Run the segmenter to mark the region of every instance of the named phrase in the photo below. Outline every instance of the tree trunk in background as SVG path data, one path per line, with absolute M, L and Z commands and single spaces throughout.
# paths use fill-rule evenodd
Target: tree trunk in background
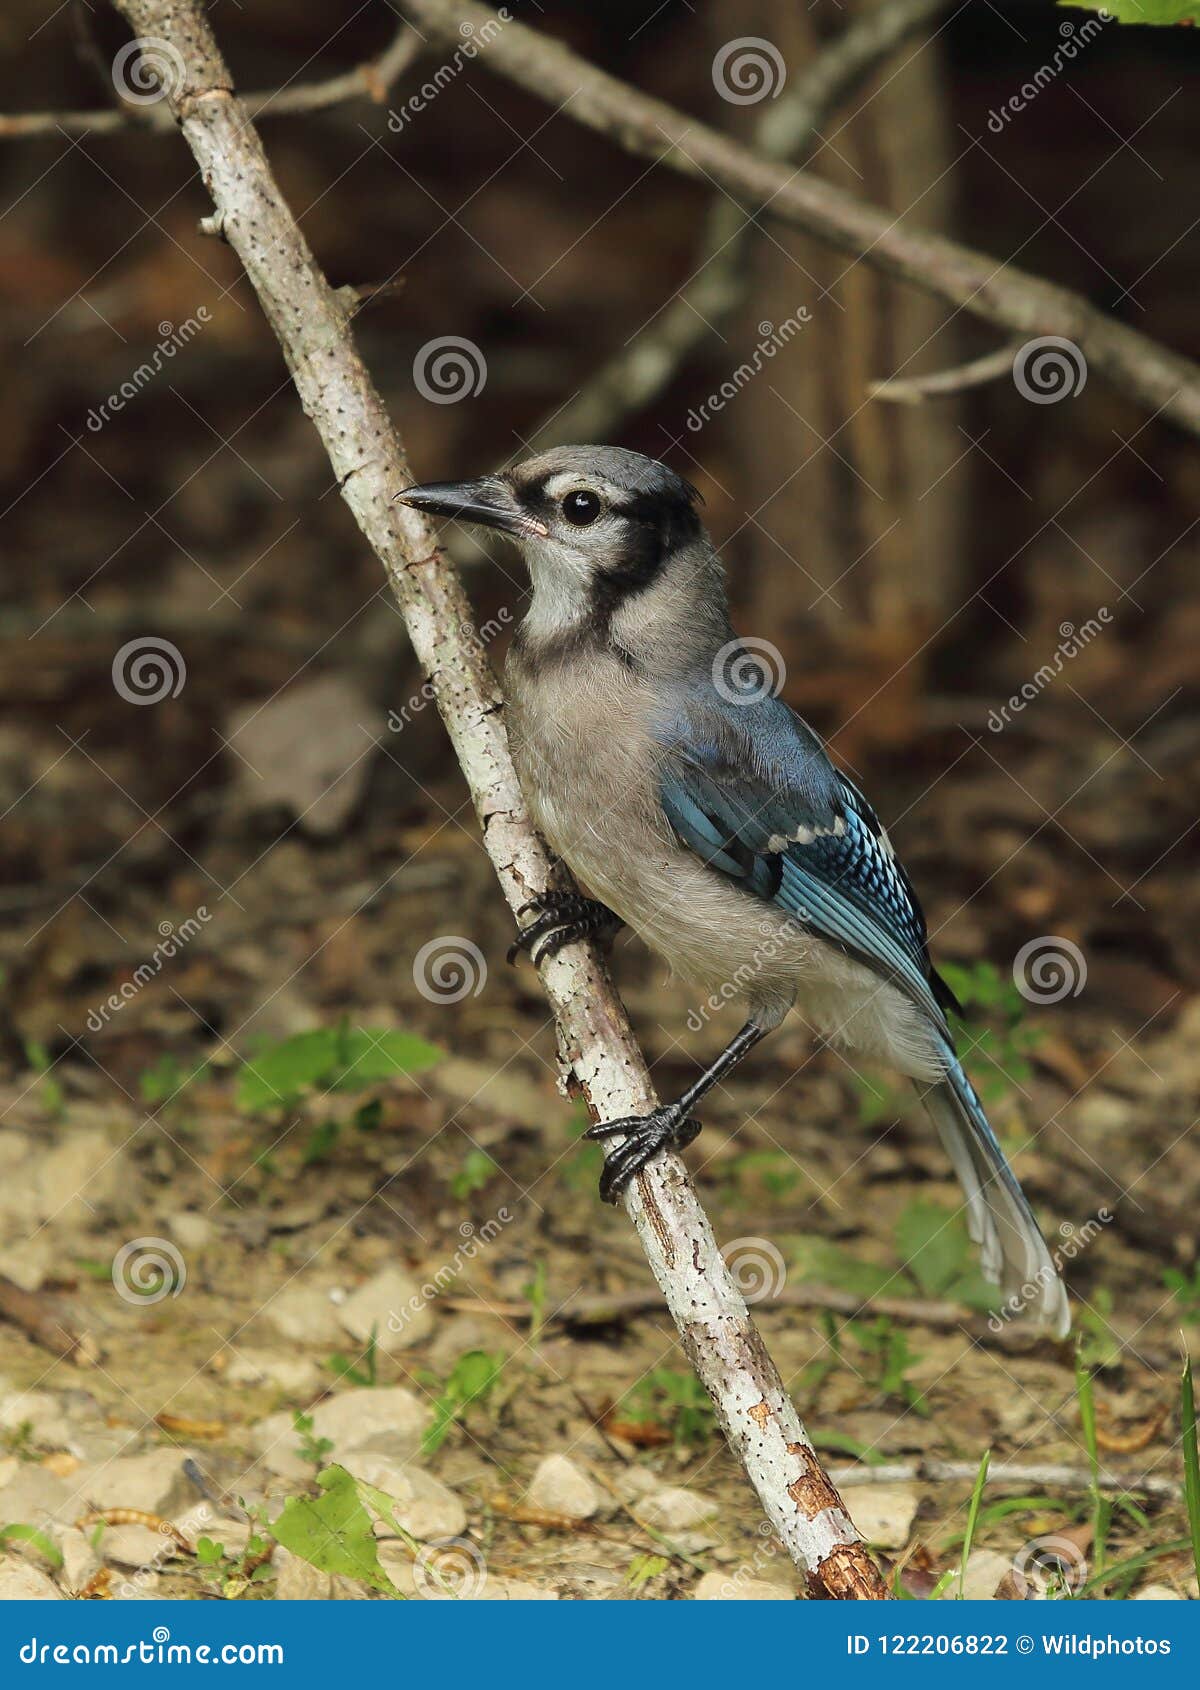
M 954 398 L 913 407 L 867 400 L 867 384 L 902 369 L 911 374 L 955 365 L 963 348 L 947 307 L 776 225 L 756 246 L 750 302 L 729 333 L 730 360 L 740 364 L 758 340 L 807 305 L 812 319 L 733 400 L 726 413 L 741 505 L 754 516 L 730 549 L 748 562 L 748 589 L 739 606 L 741 626 L 820 666 L 815 696 L 829 702 L 829 666 L 847 666 L 834 705 L 837 722 L 851 716 L 895 673 L 897 677 L 858 724 L 854 740 L 901 740 L 911 731 L 912 702 L 921 690 L 922 658 L 901 669 L 959 601 L 967 464 L 946 473 L 966 447 Z M 828 143 L 813 158 L 815 172 L 903 215 L 913 206 L 923 226 L 951 231 L 954 203 L 948 174 L 954 147 L 938 45 L 919 36 L 903 46 L 823 132 Z M 723 43 L 754 30 L 772 41 L 797 70 L 852 18 L 880 0 L 852 0 L 835 12 L 769 5 L 750 15 L 732 2 L 718 7 L 714 29 Z M 763 107 L 731 107 L 730 127 L 743 137 Z M 801 708 L 806 704 L 803 676 L 793 673 L 785 692 Z

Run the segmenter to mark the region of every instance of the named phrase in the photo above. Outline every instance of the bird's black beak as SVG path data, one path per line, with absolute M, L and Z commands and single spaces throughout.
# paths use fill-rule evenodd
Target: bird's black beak
M 438 482 L 410 487 L 395 496 L 395 500 L 434 516 L 444 516 L 489 527 L 510 534 L 526 537 L 547 534 L 547 527 L 520 507 L 509 484 L 499 476 L 485 476 L 475 480 L 460 482 Z

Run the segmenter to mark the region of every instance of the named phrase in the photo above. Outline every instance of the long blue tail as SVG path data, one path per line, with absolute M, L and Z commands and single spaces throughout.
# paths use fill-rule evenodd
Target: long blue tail
M 982 1105 L 959 1060 L 953 1055 L 944 1080 L 922 1091 L 922 1097 L 965 1192 L 969 1235 L 980 1247 L 983 1276 L 1003 1289 L 1012 1313 L 1027 1312 L 1030 1318 L 1057 1337 L 1065 1337 L 1071 1322 L 1065 1289 L 1032 1211 L 989 1124 Z

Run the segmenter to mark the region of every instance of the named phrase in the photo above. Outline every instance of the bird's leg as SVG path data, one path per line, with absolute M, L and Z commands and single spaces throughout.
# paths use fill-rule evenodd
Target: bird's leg
M 511 965 L 522 950 L 527 950 L 535 965 L 554 955 L 568 943 L 597 935 L 612 936 L 624 923 L 605 904 L 573 892 L 550 891 L 524 905 L 517 915 L 536 911 L 536 919 L 520 933 L 506 955 Z
M 591 1126 L 583 1136 L 594 1139 L 621 1135 L 623 1142 L 608 1153 L 600 1178 L 600 1195 L 604 1200 L 615 1204 L 630 1182 L 663 1148 L 679 1149 L 691 1143 L 701 1130 L 701 1123 L 690 1115 L 691 1108 L 719 1081 L 727 1075 L 768 1030 L 752 1021 L 746 1023 L 714 1061 L 675 1103 L 660 1106 L 644 1117 L 630 1117 Z

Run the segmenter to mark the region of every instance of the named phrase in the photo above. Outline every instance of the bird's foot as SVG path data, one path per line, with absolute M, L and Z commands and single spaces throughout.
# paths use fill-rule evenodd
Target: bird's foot
M 687 1116 L 678 1104 L 659 1106 L 646 1116 L 625 1118 L 593 1125 L 583 1136 L 596 1140 L 619 1135 L 624 1141 L 608 1153 L 601 1174 L 599 1188 L 602 1200 L 615 1204 L 631 1181 L 663 1149 L 682 1149 L 694 1140 L 701 1130 L 701 1124 L 697 1119 Z
M 611 936 L 623 923 L 605 904 L 577 893 L 551 891 L 525 905 L 518 913 L 535 912 L 535 920 L 521 931 L 507 953 L 508 963 L 513 964 L 522 950 L 527 950 L 535 966 L 554 955 L 568 943 L 598 935 Z

